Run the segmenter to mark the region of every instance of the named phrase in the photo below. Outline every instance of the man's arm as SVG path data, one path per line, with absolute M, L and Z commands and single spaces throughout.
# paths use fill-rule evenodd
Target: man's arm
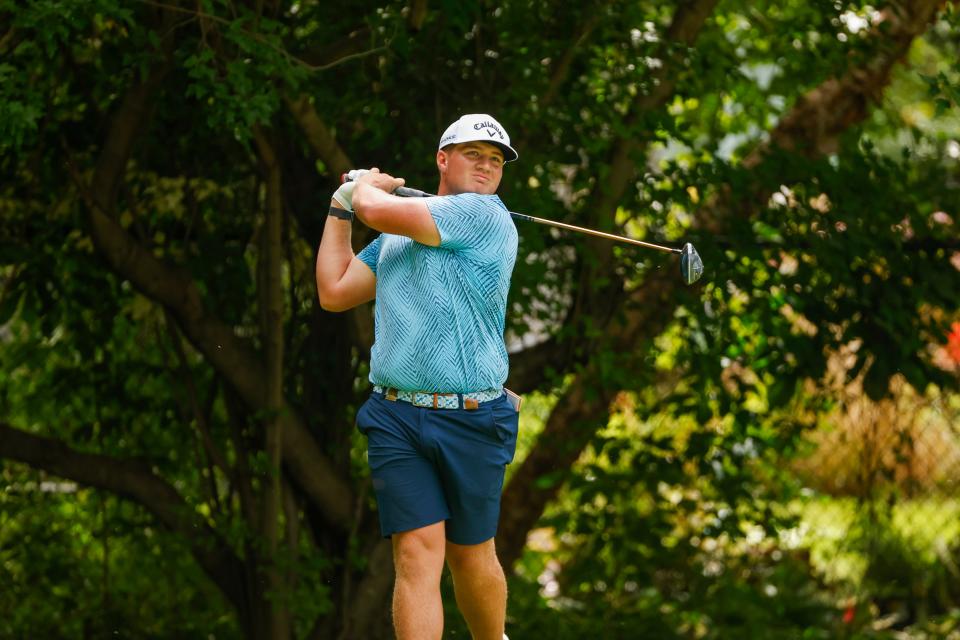
M 403 185 L 403 181 L 395 179 L 374 169 L 359 178 L 353 193 L 353 206 L 358 218 L 369 227 L 383 233 L 406 236 L 420 243 L 431 246 L 440 246 L 440 234 L 423 198 L 402 198 L 387 192 Z
M 328 215 L 325 225 L 317 257 L 316 268 L 316 276 L 318 296 L 322 308 L 328 311 L 344 311 L 375 298 L 376 277 L 369 267 L 354 255 L 351 245 L 351 221 Z M 342 206 L 333 199 L 330 206 Z

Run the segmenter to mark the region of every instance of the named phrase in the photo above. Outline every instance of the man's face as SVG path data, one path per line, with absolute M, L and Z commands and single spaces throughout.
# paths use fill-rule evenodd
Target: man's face
M 498 188 L 503 174 L 504 154 L 497 146 L 484 142 L 466 142 L 438 151 L 437 160 L 440 177 L 439 195 L 453 195 L 464 193 L 495 194 Z

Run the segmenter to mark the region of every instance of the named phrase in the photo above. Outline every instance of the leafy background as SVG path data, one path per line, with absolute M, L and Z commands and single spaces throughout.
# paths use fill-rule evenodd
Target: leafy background
M 512 210 L 660 242 L 694 242 L 708 269 L 700 284 L 684 288 L 671 258 L 520 223 L 521 246 L 507 317 L 512 387 L 526 395 L 517 460 L 509 468 L 498 547 L 510 579 L 509 635 L 513 638 L 948 638 L 960 635 L 960 439 L 960 320 L 958 22 L 953 2 L 744 2 L 312 2 L 0 0 L 0 581 L 0 637 L 389 638 L 390 546 L 379 540 L 361 439 L 351 424 L 368 391 L 371 308 L 330 315 L 317 306 L 312 267 L 329 196 L 344 169 L 375 165 L 431 191 L 437 134 L 462 112 L 490 112 L 508 127 L 522 160 L 508 166 L 500 194 Z M 448 637 L 469 637 L 445 580 Z M 357 224 L 356 248 L 373 236 Z

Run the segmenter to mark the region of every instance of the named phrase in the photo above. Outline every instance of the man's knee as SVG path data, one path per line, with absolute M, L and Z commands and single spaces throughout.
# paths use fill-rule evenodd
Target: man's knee
M 446 561 L 454 573 L 466 572 L 477 573 L 502 572 L 495 550 L 494 540 L 491 539 L 476 545 L 460 545 L 448 542 L 446 546 Z
M 444 524 L 443 522 L 410 531 L 393 534 L 393 552 L 395 568 L 398 578 L 416 578 L 438 576 L 442 570 L 445 551 Z

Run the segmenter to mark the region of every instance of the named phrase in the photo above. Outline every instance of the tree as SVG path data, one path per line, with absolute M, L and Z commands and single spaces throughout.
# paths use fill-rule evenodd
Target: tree
M 0 2 L 3 146 L 0 343 L 4 356 L 0 457 L 134 501 L 180 540 L 235 612 L 245 637 L 371 637 L 382 632 L 392 578 L 389 544 L 379 539 L 352 416 L 363 396 L 372 330 L 369 307 L 334 316 L 318 309 L 311 269 L 328 197 L 342 172 L 356 166 L 380 166 L 428 188 L 437 133 L 460 112 L 489 111 L 510 128 L 523 160 L 506 177 L 503 196 L 514 210 L 544 212 L 596 228 L 695 241 L 710 270 L 704 288 L 682 290 L 673 266 L 605 243 L 521 228 L 523 259 L 514 276 L 508 334 L 518 343 L 507 385 L 520 391 L 553 390 L 560 396 L 535 447 L 517 469 L 506 491 L 498 546 L 506 563 L 514 563 L 536 522 L 610 412 L 617 393 L 657 382 L 648 360 L 666 331 L 702 337 L 704 346 L 681 349 L 673 376 L 687 397 L 676 401 L 689 415 L 731 414 L 746 425 L 754 412 L 737 394 L 699 395 L 726 374 L 721 356 L 758 373 L 772 407 L 788 402 L 799 378 L 821 376 L 827 350 L 860 338 L 868 389 L 880 396 L 898 368 L 914 383 L 944 379 L 922 350 L 957 305 L 958 276 L 941 262 L 956 247 L 953 226 L 930 224 L 931 212 L 956 206 L 956 190 L 942 188 L 943 165 L 895 162 L 862 141 L 861 129 L 911 45 L 942 17 L 943 3 L 929 0 L 883 6 L 682 2 L 674 6 L 612 2 L 578 6 L 373 4 L 275 3 L 78 2 L 47 0 L 23 6 Z M 930 47 L 954 47 L 933 31 Z M 811 336 L 797 330 L 803 320 L 820 329 Z M 371 236 L 356 228 L 358 248 Z

